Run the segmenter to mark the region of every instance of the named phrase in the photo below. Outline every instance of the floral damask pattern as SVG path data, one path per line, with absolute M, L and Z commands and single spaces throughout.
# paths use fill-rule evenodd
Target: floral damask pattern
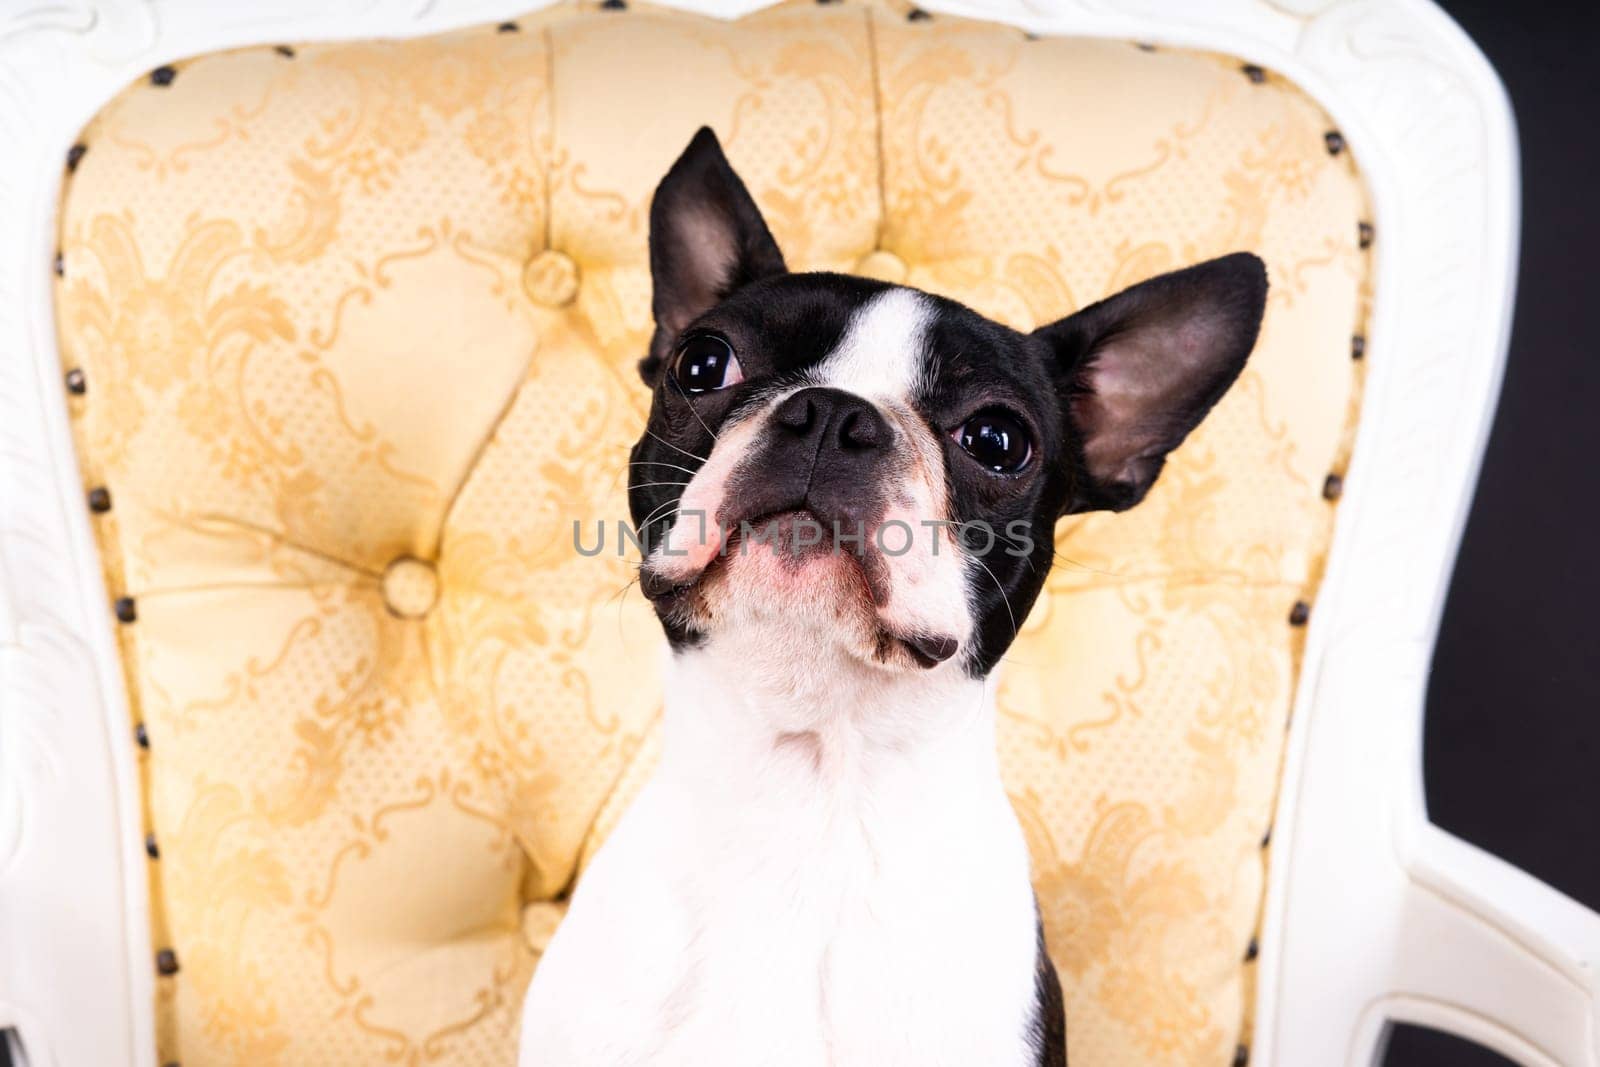
M 1136 511 L 1063 521 L 1056 569 L 1001 669 L 998 696 L 1002 762 L 1032 850 L 1042 915 L 1067 995 L 1074 1065 L 1229 1064 L 1249 1010 L 1248 945 L 1262 901 L 1263 853 L 1300 649 L 1289 608 L 1314 593 L 1332 522 L 1321 481 L 1343 463 L 1359 399 L 1359 368 L 1347 355 L 1367 301 L 1366 258 L 1355 237 L 1365 200 L 1350 157 L 1326 151 L 1327 118 L 1292 85 L 1247 77 L 1230 58 L 1091 40 L 1032 40 L 1019 31 L 850 1 L 783 5 L 728 24 L 633 6 L 624 13 L 576 6 L 426 40 L 249 49 L 180 63 L 171 85 L 134 84 L 95 118 L 63 199 L 58 317 L 63 355 L 89 382 L 71 408 L 87 487 L 108 487 L 113 509 L 95 517 L 109 588 L 138 607 L 120 630 L 132 708 L 144 726 L 154 933 L 178 966 L 156 986 L 161 1061 L 247 1065 L 512 1063 L 520 997 L 576 877 L 647 774 L 656 752 L 661 638 L 623 556 L 574 552 L 571 525 L 623 516 L 627 453 L 649 402 L 632 369 L 650 331 L 646 231 L 650 190 L 698 125 L 715 126 L 796 268 L 872 271 L 957 297 L 1020 328 L 1050 320 L 1151 274 L 1240 247 L 1260 252 L 1274 281 L 1263 338 L 1248 372 Z

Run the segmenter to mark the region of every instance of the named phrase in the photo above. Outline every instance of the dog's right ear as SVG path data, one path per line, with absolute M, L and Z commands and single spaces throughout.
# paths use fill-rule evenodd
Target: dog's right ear
M 649 247 L 653 289 L 652 304 L 655 326 L 648 356 L 640 364 L 641 377 L 653 387 L 677 337 L 696 318 L 743 285 L 786 271 L 782 255 L 752 197 L 726 158 L 712 129 L 702 127 L 657 187 L 652 201 L 649 224 Z

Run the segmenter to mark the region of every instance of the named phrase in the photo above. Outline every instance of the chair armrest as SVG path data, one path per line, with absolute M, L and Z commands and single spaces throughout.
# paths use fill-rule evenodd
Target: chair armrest
M 1395 1000 L 1387 1015 L 1454 1032 L 1529 1064 L 1550 1064 L 1554 1067 L 1600 1067 L 1600 916 L 1529 874 L 1427 823 L 1418 823 L 1403 843 L 1412 880 L 1404 909 L 1394 967 Z

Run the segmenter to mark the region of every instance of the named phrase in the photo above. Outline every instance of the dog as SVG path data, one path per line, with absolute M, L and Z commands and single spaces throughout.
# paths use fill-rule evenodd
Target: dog
M 1063 514 L 1131 508 L 1147 494 L 1165 460 L 1238 377 L 1256 341 L 1268 291 L 1264 264 L 1241 252 L 1148 280 L 1030 333 L 1016 332 L 950 300 L 907 287 L 832 273 L 791 273 L 755 202 L 709 129 L 701 129 L 655 190 L 648 223 L 655 331 L 639 370 L 654 396 L 645 431 L 631 452 L 629 506 L 644 551 L 639 584 L 661 620 L 667 640 L 662 761 L 585 873 L 526 993 L 520 1063 L 525 1067 L 596 1065 L 952 1067 L 1057 1067 L 1066 1063 L 1063 996 L 1044 943 L 1023 835 L 1002 784 L 994 740 L 993 671 L 1041 588 L 1053 558 L 1053 526 Z

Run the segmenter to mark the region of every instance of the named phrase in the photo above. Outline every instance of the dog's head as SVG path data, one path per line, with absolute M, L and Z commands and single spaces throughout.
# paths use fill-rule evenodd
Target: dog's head
M 708 128 L 701 130 L 659 185 L 650 212 L 655 333 L 640 372 L 655 392 L 646 431 L 631 453 L 629 506 L 646 551 L 640 579 L 676 648 L 700 643 L 732 628 L 772 628 L 773 641 L 827 641 L 888 670 L 926 670 L 952 660 L 974 676 L 992 669 L 1039 592 L 1053 557 L 1053 527 L 1064 513 L 1127 509 L 1145 497 L 1166 458 L 1237 378 L 1256 339 L 1268 286 L 1263 265 L 1254 255 L 1234 254 L 1144 282 L 1029 334 L 1015 332 L 954 302 L 913 289 L 835 274 L 790 273 L 753 200 Z

